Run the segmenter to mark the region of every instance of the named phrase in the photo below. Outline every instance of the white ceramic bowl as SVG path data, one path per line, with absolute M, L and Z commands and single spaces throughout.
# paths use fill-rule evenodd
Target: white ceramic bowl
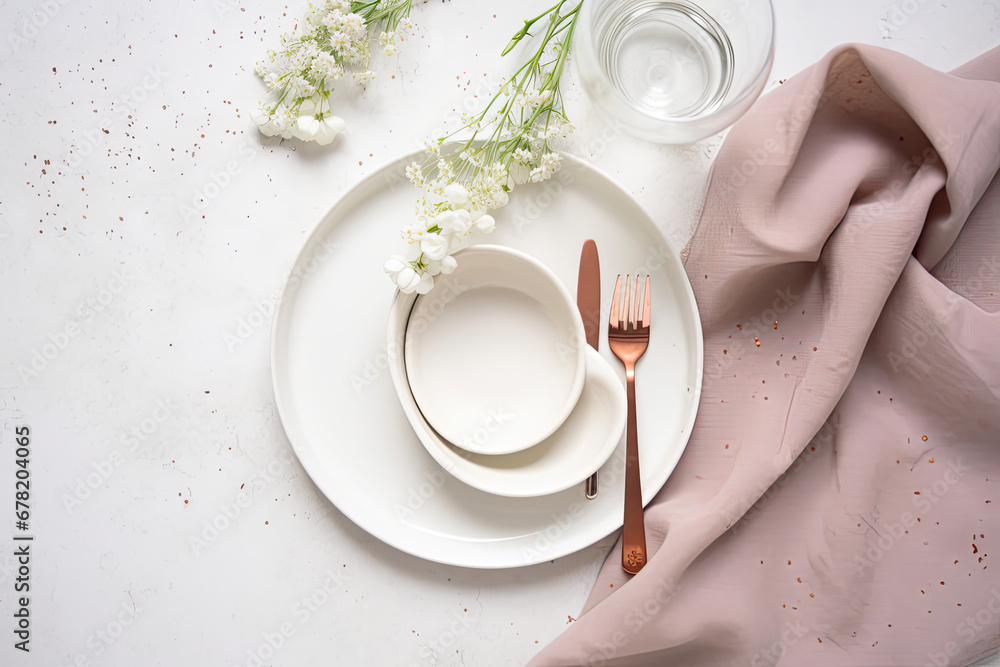
M 568 417 L 581 396 L 586 372 L 584 327 L 576 305 L 567 289 L 547 267 L 520 251 L 493 245 L 477 245 L 457 253 L 458 267 L 453 273 L 436 277 L 433 291 L 415 299 L 406 332 L 404 347 L 407 379 L 415 400 L 427 422 L 447 441 L 472 453 L 496 455 L 513 453 L 533 447 L 552 435 Z
M 411 391 L 407 378 L 403 342 L 416 296 L 397 293 L 390 310 L 388 325 L 388 343 L 391 377 L 405 415 L 420 441 L 439 465 L 465 484 L 496 495 L 512 497 L 536 497 L 560 492 L 578 484 L 582 486 L 583 481 L 607 461 L 621 441 L 627 416 L 626 396 L 619 377 L 601 355 L 589 347 L 585 348 L 586 378 L 580 398 L 566 421 L 550 436 L 533 448 L 504 455 L 476 454 L 454 446 L 435 431 L 421 413 Z

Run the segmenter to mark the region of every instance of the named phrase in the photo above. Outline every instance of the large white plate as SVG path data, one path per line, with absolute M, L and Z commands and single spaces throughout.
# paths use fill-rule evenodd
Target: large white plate
M 271 355 L 272 378 L 279 415 L 295 451 L 316 485 L 351 520 L 389 545 L 428 560 L 469 567 L 494 568 L 523 566 L 563 557 L 595 542 L 622 526 L 624 442 L 600 471 L 600 493 L 594 501 L 585 499 L 582 486 L 535 499 L 494 496 L 465 485 L 445 472 L 424 449 L 411 429 L 396 396 L 389 372 L 389 356 L 402 352 L 385 346 L 386 318 L 395 290 L 380 268 L 388 255 L 400 250 L 399 227 L 412 217 L 417 190 L 406 183 L 402 171 L 417 156 L 413 153 L 387 165 L 361 181 L 333 206 L 308 239 L 287 281 L 274 318 Z M 487 240 L 525 251 L 549 266 L 574 294 L 580 249 L 586 238 L 596 239 L 601 258 L 604 317 L 606 322 L 615 275 L 647 271 L 652 277 L 652 321 L 650 346 L 637 368 L 637 409 L 644 504 L 656 494 L 673 470 L 686 445 L 696 414 L 702 382 L 703 344 L 696 304 L 677 252 L 628 193 L 601 172 L 568 155 L 560 172 L 547 183 L 519 187 L 497 217 L 497 227 Z M 601 337 L 601 353 L 624 376 L 624 370 L 608 349 L 605 330 Z

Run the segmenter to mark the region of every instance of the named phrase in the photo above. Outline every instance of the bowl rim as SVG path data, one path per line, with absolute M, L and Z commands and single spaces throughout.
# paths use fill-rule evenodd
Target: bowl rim
M 584 325 L 575 300 L 565 285 L 549 267 L 531 255 L 507 246 L 484 243 L 466 247 L 453 254 L 460 263 L 454 274 L 462 270 L 462 258 L 477 256 L 500 256 L 529 266 L 544 278 L 547 286 L 553 288 L 559 297 L 560 312 L 554 313 L 560 329 L 567 324 L 572 325 L 572 331 L 564 341 L 576 356 L 573 372 L 573 381 L 558 410 L 552 411 L 530 437 L 520 441 L 514 441 L 502 449 L 492 448 L 488 451 L 457 443 L 442 434 L 442 438 L 457 448 L 484 455 L 503 455 L 526 450 L 539 444 L 555 433 L 572 413 L 582 394 L 586 378 L 586 335 Z M 442 426 L 426 415 L 417 397 L 409 365 L 405 364 L 405 359 L 415 343 L 409 332 L 409 322 L 421 299 L 434 294 L 435 287 L 426 295 L 417 295 L 407 319 L 403 343 L 404 366 L 411 395 L 426 422 L 439 432 Z M 532 295 L 519 289 L 524 294 Z

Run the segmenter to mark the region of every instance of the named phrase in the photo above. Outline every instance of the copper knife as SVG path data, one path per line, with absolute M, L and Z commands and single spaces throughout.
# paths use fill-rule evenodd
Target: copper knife
M 587 343 L 595 350 L 598 350 L 601 327 L 601 312 L 600 264 L 597 247 L 594 240 L 588 239 L 584 244 L 582 249 L 579 268 L 577 295 L 577 305 L 583 321 Z M 588 499 L 594 499 L 598 493 L 598 474 L 595 470 L 592 476 L 585 481 L 585 494 Z

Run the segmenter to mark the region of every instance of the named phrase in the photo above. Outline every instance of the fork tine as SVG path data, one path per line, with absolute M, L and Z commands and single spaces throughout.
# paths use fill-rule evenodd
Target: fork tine
M 630 305 L 631 315 L 632 328 L 637 330 L 642 324 L 640 317 L 640 305 L 641 301 L 640 284 L 640 277 L 638 274 L 636 277 L 634 298 Z
M 621 277 L 619 274 L 614 288 L 609 320 L 609 325 L 612 329 L 616 329 L 620 327 L 620 297 Z
M 651 285 L 650 278 L 647 274 L 645 282 L 643 311 L 640 326 L 643 327 L 649 327 L 650 323 L 651 309 L 651 291 L 650 293 Z
M 634 329 L 634 321 L 632 318 L 632 303 L 630 295 L 630 288 L 631 284 L 630 275 L 626 275 L 625 288 L 623 300 L 622 325 L 622 328 L 627 331 Z

